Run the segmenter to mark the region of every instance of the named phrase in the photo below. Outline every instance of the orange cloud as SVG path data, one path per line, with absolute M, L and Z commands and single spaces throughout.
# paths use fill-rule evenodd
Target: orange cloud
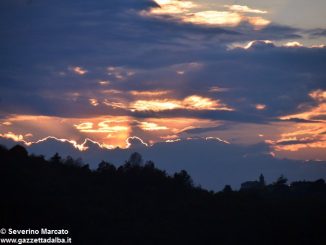
M 286 42 L 288 43 L 284 44 L 285 47 L 302 47 L 303 45 L 301 43 L 294 41 L 290 42 Z
M 86 74 L 88 71 L 85 69 L 79 66 L 74 66 L 76 67 L 70 67 L 70 71 L 71 69 L 75 74 L 80 75 L 81 75 L 81 76 Z
M 166 16 L 172 17 L 176 20 L 183 22 L 196 24 L 198 25 L 221 26 L 228 26 L 233 27 L 237 26 L 242 22 L 247 22 L 255 27 L 255 29 L 259 29 L 271 23 L 267 20 L 259 16 L 248 16 L 245 14 L 264 14 L 268 12 L 257 9 L 253 9 L 247 6 L 237 5 L 224 5 L 229 10 L 205 10 L 204 5 L 200 6 L 195 4 L 191 1 L 163 0 L 154 0 L 160 7 L 155 7 L 145 11 L 141 11 L 141 15 L 145 16 L 154 17 L 158 17 L 158 18 Z
M 311 148 L 326 148 L 326 123 L 318 123 L 314 124 L 308 123 L 302 123 L 292 128 L 291 132 L 282 133 L 279 140 L 271 141 L 266 142 L 273 145 L 276 151 L 298 151 L 302 149 Z
M 268 20 L 258 16 L 254 17 L 244 17 L 244 20 L 248 21 L 248 23 L 250 23 L 253 27 L 254 25 L 255 30 L 258 30 L 263 28 L 271 23 L 272 22 Z
M 217 86 L 213 86 L 209 88 L 209 92 L 215 93 L 216 92 L 224 92 L 230 90 L 227 88 L 222 88 Z
M 171 99 L 159 100 L 137 100 L 131 104 L 131 109 L 137 111 L 160 111 L 177 109 L 196 110 L 225 110 L 232 111 L 233 109 L 223 104 L 218 100 L 213 100 L 213 99 L 200 96 L 196 95 L 191 95 L 193 96 L 189 96 L 182 100 Z
M 140 123 L 140 127 L 142 130 L 149 131 L 153 131 L 164 130 L 168 130 L 168 127 L 164 126 L 161 126 L 155 123 L 151 122 L 142 122 Z
M 127 105 L 122 102 L 118 102 L 110 101 L 106 99 L 103 101 L 103 105 L 104 103 L 105 105 L 113 108 L 114 109 L 127 109 L 128 107 Z
M 278 140 L 270 143 L 275 144 L 275 149 L 279 151 L 283 150 L 292 151 L 296 151 L 307 148 L 326 148 L 326 121 L 325 117 L 326 113 L 326 91 L 319 89 L 312 92 L 308 95 L 318 103 L 316 106 L 308 108 L 306 111 L 300 113 L 284 116 L 279 119 L 283 120 L 296 119 L 312 120 L 312 123 L 302 123 L 296 124 L 296 127 L 289 132 L 281 134 L 281 138 Z
M 266 109 L 266 105 L 264 104 L 256 104 L 255 107 L 257 110 L 265 110 Z
M 98 83 L 103 86 L 108 85 L 110 85 L 110 81 L 106 80 L 100 80 Z
M 243 19 L 241 15 L 240 14 L 226 11 L 200 11 L 202 12 L 197 12 L 190 15 L 185 16 L 181 19 L 185 22 L 188 22 L 201 25 L 216 25 L 229 26 L 233 27 L 239 25 Z
M 113 125 L 114 121 L 106 120 L 108 121 L 102 121 L 97 124 L 97 128 L 94 128 L 94 124 L 90 122 L 86 122 L 79 124 L 74 125 L 80 132 L 93 133 L 114 133 L 127 131 L 129 130 L 129 126 Z
M 321 103 L 323 104 L 320 104 L 315 107 L 314 107 L 307 111 L 301 113 L 284 116 L 279 119 L 283 120 L 298 119 L 302 119 L 309 120 L 320 117 L 321 116 L 325 116 L 326 114 L 326 103 Z M 323 120 L 318 120 L 321 121 Z
M 165 95 L 171 92 L 172 91 L 166 90 L 161 90 L 163 91 L 156 90 L 154 91 L 130 91 L 130 94 L 136 96 L 146 96 L 150 97 L 159 96 Z
M 107 68 L 108 73 L 107 74 L 112 77 L 118 80 L 124 80 L 129 77 L 133 76 L 136 72 L 135 71 L 124 67 L 119 67 L 111 66 Z
M 97 99 L 89 99 L 90 104 L 95 107 L 99 105 L 99 103 Z
M 319 90 L 312 91 L 309 95 L 310 97 L 319 102 L 326 102 L 326 90 L 325 90 L 317 89 Z

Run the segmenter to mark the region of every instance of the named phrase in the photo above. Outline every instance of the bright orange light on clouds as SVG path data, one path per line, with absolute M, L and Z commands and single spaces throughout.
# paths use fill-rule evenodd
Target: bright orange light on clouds
M 81 76 L 86 74 L 88 71 L 85 69 L 79 66 L 74 66 L 76 67 L 70 67 L 70 71 L 71 69 L 75 74 L 80 75 L 81 75 Z
M 161 126 L 155 123 L 151 122 L 142 122 L 140 123 L 140 127 L 142 130 L 149 131 L 153 131 L 164 130 L 168 130 L 168 127 L 164 126 Z
M 145 11 L 141 11 L 141 15 L 145 16 L 156 17 L 161 17 L 168 16 L 172 17 L 177 20 L 188 23 L 192 23 L 197 25 L 220 26 L 228 26 L 233 27 L 237 26 L 242 22 L 247 22 L 252 25 L 256 29 L 260 29 L 271 23 L 270 21 L 263 18 L 259 16 L 248 16 L 248 14 L 264 14 L 268 12 L 257 9 L 253 9 L 247 6 L 239 5 L 223 5 L 228 10 L 206 10 L 204 5 L 199 6 L 190 1 L 164 0 L 154 0 L 160 7 L 155 7 Z
M 302 149 L 311 148 L 317 148 L 326 149 L 326 91 L 319 89 L 312 92 L 308 95 L 318 103 L 316 106 L 308 108 L 306 111 L 300 113 L 284 116 L 279 119 L 283 120 L 298 119 L 311 120 L 311 123 L 297 123 L 295 129 L 291 128 L 293 129 L 289 132 L 282 133 L 279 140 L 270 142 L 275 146 L 275 150 L 282 151 L 298 151 Z
M 177 109 L 196 110 L 225 110 L 232 111 L 233 109 L 220 102 L 220 101 L 209 98 L 196 95 L 191 95 L 193 96 L 189 96 L 182 100 L 171 99 L 157 100 L 137 100 L 131 104 L 131 109 L 137 111 L 160 111 Z
M 312 91 L 309 95 L 310 97 L 319 102 L 326 102 L 326 89 L 325 91 L 320 89 L 318 90 Z
M 253 27 L 254 25 L 255 30 L 259 30 L 263 28 L 271 23 L 272 22 L 268 20 L 258 16 L 254 16 L 256 17 L 246 17 L 243 19 L 248 21 L 248 23 L 250 23 Z
M 294 41 L 290 42 L 288 42 L 283 46 L 288 47 L 302 47 L 303 45 L 301 43 Z
M 256 104 L 255 107 L 257 110 L 265 110 L 266 109 L 266 105 L 264 104 Z
M 295 127 L 289 132 L 283 133 L 280 135 L 280 139 L 275 141 L 270 141 L 267 143 L 271 143 L 276 151 L 293 151 L 291 152 L 297 151 L 308 148 L 319 148 L 321 149 L 326 148 L 326 123 L 318 123 L 314 124 L 308 123 L 301 123 Z
M 93 106 L 95 106 L 95 107 L 99 105 L 99 103 L 97 99 L 89 99 L 90 104 Z
M 205 25 L 218 25 L 229 26 L 233 27 L 239 25 L 243 19 L 241 15 L 240 14 L 226 11 L 200 11 L 202 12 L 197 12 L 190 15 L 186 15 L 181 19 L 185 22 L 188 22 L 196 24 Z
M 307 120 L 316 119 L 316 117 L 318 121 L 322 121 L 319 119 L 318 119 L 319 117 L 324 116 L 326 115 L 326 103 L 322 103 L 314 107 L 313 107 L 309 110 L 301 113 L 284 116 L 279 119 L 286 120 L 293 119 L 297 118 L 298 119 L 303 119 Z
M 171 91 L 167 90 L 161 90 L 163 91 L 157 90 L 153 90 L 155 91 L 130 91 L 130 94 L 135 96 L 139 96 L 152 97 L 165 95 L 171 93 Z
M 203 127 L 215 127 L 219 125 L 216 121 L 212 121 L 207 119 L 187 118 L 151 118 L 141 121 L 128 117 L 119 116 L 111 117 L 79 118 L 65 118 L 41 116 L 20 115 L 16 115 L 6 119 L 12 125 L 0 127 L 0 137 L 11 139 L 29 145 L 35 143 L 42 142 L 48 139 L 55 139 L 61 142 L 67 142 L 71 144 L 76 148 L 84 151 L 87 147 L 85 140 L 95 143 L 104 148 L 113 148 L 118 146 L 124 148 L 128 146 L 126 139 L 136 135 L 146 141 L 143 142 L 156 142 L 168 140 L 174 140 L 178 138 L 178 134 L 188 129 Z
M 175 100 L 171 100 L 165 99 L 167 100 L 138 100 L 132 103 L 131 106 L 131 110 L 136 111 L 160 111 L 177 109 L 181 108 L 179 101 Z

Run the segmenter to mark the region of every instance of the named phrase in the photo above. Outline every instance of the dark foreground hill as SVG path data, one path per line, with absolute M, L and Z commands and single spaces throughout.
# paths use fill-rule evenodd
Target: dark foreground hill
M 324 179 L 313 182 L 296 182 L 288 185 L 285 178 L 281 177 L 272 184 L 266 185 L 262 175 L 260 180 L 244 183 L 241 191 L 234 191 L 228 186 L 220 193 L 209 192 L 193 185 L 190 177 L 185 170 L 171 176 L 156 168 L 153 162 L 142 163 L 141 155 L 134 153 L 125 164 L 118 168 L 106 162 L 101 162 L 97 170 L 93 171 L 79 161 L 71 158 L 62 159 L 57 154 L 47 161 L 41 156 L 29 156 L 23 147 L 17 146 L 9 150 L 0 146 L 0 227 L 26 229 L 69 229 L 73 244 L 193 244 L 303 244 L 326 244 L 326 185 Z

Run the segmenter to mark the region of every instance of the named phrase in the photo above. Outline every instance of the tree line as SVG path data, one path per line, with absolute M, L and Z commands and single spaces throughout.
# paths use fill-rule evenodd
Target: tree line
M 15 227 L 59 229 L 69 229 L 72 234 L 73 243 L 78 244 L 326 244 L 326 236 L 324 231 L 326 218 L 326 185 L 324 180 L 288 182 L 285 176 L 281 176 L 271 184 L 266 184 L 263 174 L 256 180 L 244 182 L 239 190 L 234 190 L 227 184 L 222 191 L 216 192 L 206 190 L 194 184 L 190 175 L 184 170 L 171 175 L 155 167 L 155 163 L 151 161 L 144 161 L 141 155 L 135 151 L 120 167 L 106 161 L 100 162 L 96 170 L 92 170 L 80 160 L 70 157 L 62 158 L 58 153 L 49 159 L 28 153 L 24 147 L 17 145 L 10 149 L 0 146 L 0 185 L 2 189 L 0 197 L 0 224 Z

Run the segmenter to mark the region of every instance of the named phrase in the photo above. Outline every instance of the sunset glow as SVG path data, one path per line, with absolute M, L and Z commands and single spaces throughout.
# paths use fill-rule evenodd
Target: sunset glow
M 191 139 L 191 145 L 198 141 L 198 149 L 204 149 L 207 144 L 237 147 L 259 146 L 264 155 L 273 152 L 276 157 L 326 160 L 326 111 L 325 62 L 326 58 L 325 17 L 322 10 L 326 8 L 326 3 L 319 0 L 308 6 L 299 0 L 294 6 L 291 2 L 255 1 L 239 2 L 225 1 L 173 0 L 135 1 L 121 0 L 116 3 L 109 1 L 94 1 L 86 6 L 79 0 L 71 0 L 53 5 L 45 1 L 12 2 L 0 3 L 3 23 L 12 23 L 1 28 L 6 38 L 1 39 L 0 49 L 3 56 L 0 75 L 1 82 L 0 97 L 0 141 L 9 146 L 19 142 L 30 147 L 57 143 L 84 152 L 90 151 L 87 147 L 105 149 L 126 148 L 134 145 L 151 147 L 160 143 L 182 146 Z M 63 7 L 74 11 L 63 11 Z

